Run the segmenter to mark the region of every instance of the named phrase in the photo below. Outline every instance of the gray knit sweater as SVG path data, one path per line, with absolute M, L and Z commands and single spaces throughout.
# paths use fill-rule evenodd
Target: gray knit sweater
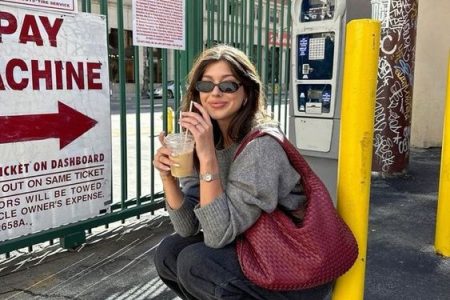
M 263 136 L 250 142 L 233 162 L 233 156 L 237 147 L 236 143 L 227 149 L 216 151 L 220 170 L 220 178 L 224 192 L 206 206 L 199 207 L 199 180 L 198 175 L 181 179 L 182 191 L 184 195 L 183 205 L 176 211 L 167 206 L 168 211 L 175 230 L 180 236 L 191 236 L 203 229 L 205 245 L 215 248 L 220 248 L 234 241 L 236 237 L 255 223 L 262 211 L 272 212 L 279 203 L 287 209 L 295 209 L 304 199 L 297 194 L 299 188 L 298 184 L 300 176 L 291 165 L 283 149 L 273 137 Z

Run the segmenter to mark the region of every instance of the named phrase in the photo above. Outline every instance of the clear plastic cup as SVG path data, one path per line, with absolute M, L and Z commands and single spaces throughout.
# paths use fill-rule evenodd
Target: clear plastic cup
M 171 172 L 172 176 L 177 177 L 184 177 L 189 176 L 193 174 L 193 153 L 195 141 L 192 135 L 183 133 L 175 133 L 165 136 L 165 142 L 166 146 L 171 150 L 172 154 L 172 159 L 176 165 L 171 165 Z

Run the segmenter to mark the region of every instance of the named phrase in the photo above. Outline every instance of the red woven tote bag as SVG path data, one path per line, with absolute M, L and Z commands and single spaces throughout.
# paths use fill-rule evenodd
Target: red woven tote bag
M 255 138 L 268 134 L 276 139 L 283 147 L 292 165 L 301 176 L 301 180 L 306 196 L 306 201 L 303 221 L 297 226 L 291 218 L 279 209 L 270 214 L 263 212 L 255 224 L 241 235 L 237 240 L 236 247 L 238 258 L 243 272 L 246 277 L 258 286 L 272 290 L 297 290 L 310 288 L 330 282 L 346 272 L 354 263 L 358 255 L 358 248 L 357 243 L 351 231 L 336 211 L 330 196 L 324 184 L 312 170 L 296 148 L 279 131 L 272 129 L 255 130 L 247 135 L 236 152 L 234 159 L 242 151 L 246 144 Z

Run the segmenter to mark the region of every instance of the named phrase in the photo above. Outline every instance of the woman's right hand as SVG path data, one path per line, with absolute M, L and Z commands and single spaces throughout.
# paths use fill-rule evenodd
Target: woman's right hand
M 158 149 L 154 158 L 153 163 L 154 167 L 160 172 L 161 177 L 165 177 L 172 176 L 170 171 L 170 167 L 172 162 L 170 158 L 170 150 L 165 144 L 164 139 L 165 135 L 163 131 L 159 135 L 159 139 L 161 143 L 162 146 Z

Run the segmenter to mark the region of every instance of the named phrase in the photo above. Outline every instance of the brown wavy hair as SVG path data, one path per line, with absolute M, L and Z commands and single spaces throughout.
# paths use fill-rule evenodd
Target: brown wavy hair
M 228 63 L 233 74 L 240 83 L 241 81 L 247 99 L 245 103 L 236 114 L 230 123 L 227 134 L 235 143 L 239 143 L 252 128 L 258 125 L 271 121 L 271 119 L 264 109 L 265 97 L 263 85 L 255 67 L 246 54 L 240 50 L 228 45 L 217 45 L 211 48 L 204 50 L 197 59 L 188 76 L 186 93 L 181 106 L 181 111 L 188 111 L 190 106 L 190 101 L 200 102 L 199 92 L 195 88 L 196 81 L 200 81 L 207 67 L 211 64 L 220 61 Z M 212 120 L 214 131 L 214 138 L 216 146 L 221 139 L 221 133 L 216 121 Z

